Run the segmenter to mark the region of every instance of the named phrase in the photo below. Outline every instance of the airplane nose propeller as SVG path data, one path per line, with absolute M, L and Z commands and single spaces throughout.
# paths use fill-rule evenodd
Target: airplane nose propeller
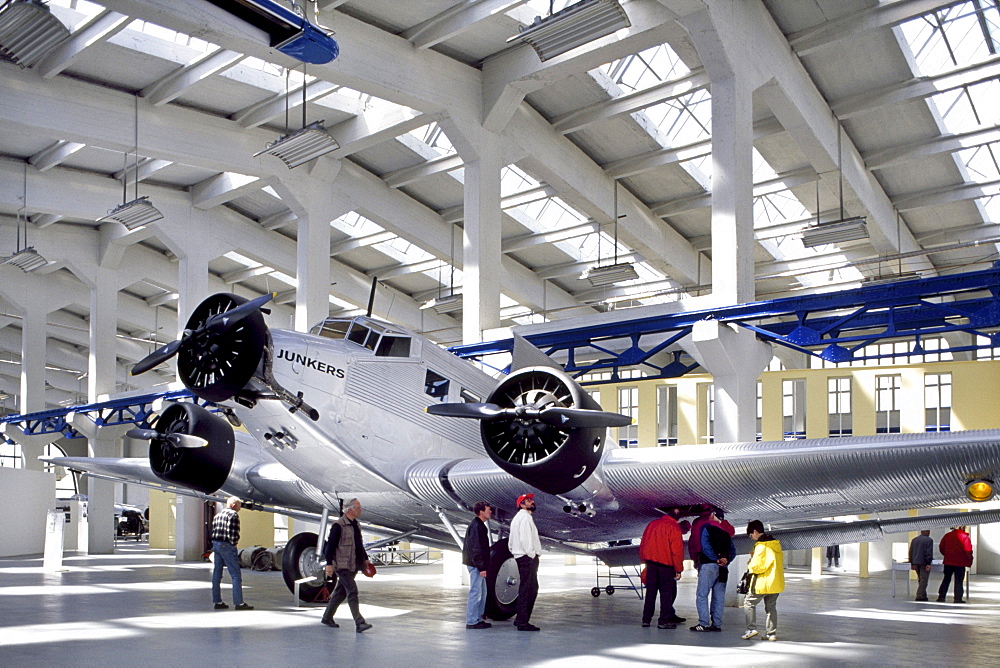
M 273 298 L 274 294 L 268 294 L 246 302 L 229 309 L 209 315 L 197 328 L 184 330 L 180 339 L 170 342 L 152 353 L 136 364 L 131 371 L 132 376 L 141 374 L 165 362 L 177 354 L 197 348 L 204 349 L 211 353 L 218 351 L 219 345 L 214 340 L 228 335 L 233 332 L 237 325 L 250 316 L 259 312 L 262 306 Z M 219 365 L 213 361 L 208 364 L 214 364 L 213 372 Z
M 188 434 L 180 433 L 168 433 L 164 434 L 152 429 L 138 429 L 130 429 L 126 434 L 128 437 L 139 440 L 148 440 L 152 443 L 157 442 L 164 442 L 175 448 L 199 448 L 207 446 L 209 442 L 206 439 Z
M 563 427 L 568 429 L 583 428 L 619 427 L 631 424 L 632 418 L 617 413 L 550 405 L 539 408 L 534 406 L 520 405 L 505 409 L 493 403 L 447 403 L 428 406 L 426 412 L 439 416 L 477 419 L 490 421 L 499 420 L 517 420 L 524 421 L 537 420 L 556 427 Z

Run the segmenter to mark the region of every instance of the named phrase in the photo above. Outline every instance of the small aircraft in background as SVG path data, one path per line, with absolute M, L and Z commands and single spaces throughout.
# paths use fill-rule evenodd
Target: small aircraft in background
M 639 562 L 636 540 L 648 522 L 673 507 L 690 516 L 708 508 L 724 509 L 733 523 L 758 518 L 770 523 L 787 549 L 878 540 L 885 534 L 954 523 L 973 524 L 1000 520 L 998 511 L 839 523 L 822 518 L 987 500 L 1000 468 L 1000 430 L 624 449 L 607 442 L 607 428 L 629 424 L 630 418 L 604 410 L 562 369 L 538 363 L 544 356 L 536 347 L 515 349 L 511 373 L 497 380 L 421 336 L 368 316 L 326 319 L 308 334 L 268 328 L 263 320 L 270 294 L 251 300 L 225 292 L 208 297 L 192 313 L 181 338 L 158 349 L 132 369 L 138 375 L 176 356 L 178 373 L 185 386 L 202 401 L 213 402 L 224 417 L 191 402 L 171 402 L 156 419 L 128 432 L 130 437 L 150 440 L 149 458 L 45 458 L 58 466 L 208 499 L 237 495 L 255 508 L 320 520 L 320 532 L 293 535 L 283 555 L 285 583 L 321 573 L 323 541 L 329 519 L 352 496 L 362 500 L 368 522 L 389 538 L 454 549 L 461 542 L 454 523 L 468 521 L 475 501 L 489 502 L 502 532 L 516 511 L 514 499 L 532 491 L 537 502 L 536 525 L 547 549 L 596 556 L 613 566 Z M 516 607 L 517 569 L 503 539 L 494 545 L 488 581 L 490 615 L 496 620 L 510 616 Z M 311 601 L 323 591 L 321 574 L 314 585 L 300 588 L 300 597 Z
M 270 37 L 270 46 L 285 54 L 305 63 L 314 64 L 323 64 L 333 61 L 339 54 L 339 46 L 328 31 L 308 21 L 296 4 L 292 3 L 294 10 L 275 0 L 207 0 L 211 3 L 227 11 L 267 33 Z

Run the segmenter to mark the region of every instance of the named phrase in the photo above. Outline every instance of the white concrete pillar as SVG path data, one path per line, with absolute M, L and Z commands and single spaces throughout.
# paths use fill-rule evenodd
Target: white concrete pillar
M 730 325 L 723 325 L 713 319 L 696 323 L 691 334 L 682 345 L 699 363 L 713 375 L 715 387 L 714 442 L 729 442 L 754 441 L 756 432 L 756 380 L 772 358 L 771 346 L 756 339 L 752 332 Z
M 330 245 L 331 229 L 330 222 L 319 210 L 313 209 L 306 218 L 299 218 L 297 244 L 297 272 L 298 284 L 295 304 L 294 329 L 300 332 L 308 332 L 310 327 L 323 320 L 330 314 Z
M 30 413 L 45 410 L 46 350 L 48 305 L 44 295 L 39 294 L 37 299 L 28 302 L 23 310 L 21 352 L 20 413 Z M 21 444 L 25 469 L 43 471 L 43 465 L 37 458 L 43 454 L 44 445 L 34 438 Z
M 463 343 L 481 342 L 483 331 L 499 327 L 501 260 L 500 172 L 503 166 L 500 136 L 483 130 L 476 137 L 475 156 L 462 156 L 465 161 L 463 265 Z
M 179 253 L 178 294 L 178 339 L 181 334 L 193 310 L 209 295 L 208 272 L 208 262 L 214 257 L 207 240 L 207 224 L 198 226 L 199 212 L 193 212 L 187 228 L 188 232 Z M 203 526 L 204 522 L 204 510 L 202 501 L 178 494 L 176 505 L 175 560 L 180 561 L 200 561 L 205 550 Z
M 201 561 L 206 548 L 204 540 L 204 528 L 205 516 L 204 502 L 199 499 L 182 495 L 176 495 L 175 561 Z
M 330 305 L 329 301 L 331 280 L 330 255 L 331 222 L 345 206 L 332 186 L 343 165 L 340 161 L 323 158 L 299 169 L 308 171 L 307 176 L 298 170 L 280 178 L 274 187 L 297 218 L 297 285 L 295 305 L 294 326 L 295 331 L 305 332 L 329 315 Z
M 96 402 L 101 395 L 110 394 L 115 390 L 116 372 L 117 292 L 114 272 L 106 269 L 97 269 L 91 290 L 88 369 L 88 402 Z M 88 484 L 88 554 L 109 554 L 114 552 L 114 507 L 117 483 L 91 478 Z M 98 428 L 88 439 L 89 454 L 93 457 L 122 457 L 120 433 L 110 434 Z
M 752 98 L 750 90 L 739 76 L 734 75 L 722 80 L 713 79 L 711 84 L 712 102 L 712 222 L 711 226 L 712 248 L 712 291 L 721 304 L 739 304 L 755 301 L 753 213 L 752 124 Z

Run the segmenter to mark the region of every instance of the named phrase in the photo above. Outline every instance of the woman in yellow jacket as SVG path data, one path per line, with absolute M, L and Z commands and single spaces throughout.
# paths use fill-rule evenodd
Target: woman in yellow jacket
M 755 541 L 748 567 L 748 571 L 756 576 L 752 581 L 750 591 L 745 597 L 744 602 L 747 630 L 742 639 L 749 639 L 758 635 L 756 624 L 756 605 L 763 600 L 766 614 L 765 639 L 769 641 L 777 641 L 777 618 L 776 603 L 778 596 L 784 589 L 783 562 L 782 548 L 779 541 L 769 534 L 765 533 L 763 523 L 759 520 L 754 520 L 748 523 L 747 534 Z

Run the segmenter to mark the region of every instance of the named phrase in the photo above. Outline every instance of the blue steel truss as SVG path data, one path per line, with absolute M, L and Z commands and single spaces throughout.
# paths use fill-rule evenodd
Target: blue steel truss
M 86 438 L 66 420 L 69 413 L 81 413 L 90 416 L 97 426 L 107 426 L 133 424 L 145 428 L 151 427 L 149 420 L 153 413 L 152 404 L 160 399 L 168 401 L 194 401 L 205 407 L 214 407 L 214 404 L 199 399 L 192 393 L 185 389 L 134 396 L 66 408 L 49 410 L 26 414 L 10 415 L 0 418 L 0 424 L 9 423 L 17 425 L 28 435 L 60 434 L 67 439 Z M 9 443 L 14 443 L 9 438 L 3 437 Z
M 699 366 L 683 351 L 672 351 L 672 360 L 658 366 L 651 359 L 690 334 L 695 323 L 709 319 L 750 329 L 762 340 L 787 347 L 834 363 L 922 354 L 922 339 L 950 332 L 965 332 L 987 338 L 984 344 L 973 338 L 969 345 L 949 348 L 953 353 L 1000 346 L 1000 262 L 988 270 L 877 285 L 829 293 L 771 300 L 690 312 L 636 318 L 629 321 L 598 324 L 560 331 L 525 335 L 527 340 L 548 354 L 565 360 L 564 369 L 573 376 L 611 370 L 611 379 L 586 384 L 619 382 L 621 369 L 640 366 L 649 378 L 679 377 Z M 513 351 L 513 339 L 450 347 L 457 356 L 483 361 L 486 356 Z M 909 352 L 863 355 L 864 347 L 884 339 L 914 341 Z

